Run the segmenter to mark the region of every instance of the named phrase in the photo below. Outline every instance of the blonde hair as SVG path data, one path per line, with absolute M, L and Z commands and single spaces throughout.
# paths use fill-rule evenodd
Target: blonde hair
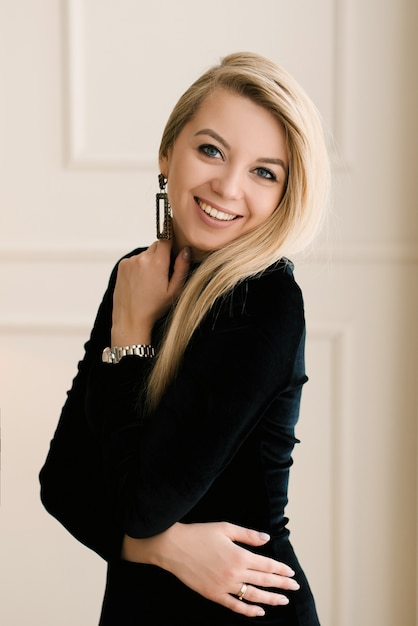
M 160 159 L 166 156 L 184 127 L 194 116 L 206 97 L 216 89 L 226 89 L 245 97 L 269 111 L 283 126 L 286 133 L 289 167 L 286 189 L 278 206 L 270 218 L 258 227 L 208 255 L 189 279 L 171 314 L 161 348 L 148 382 L 148 400 L 150 410 L 156 407 L 170 383 L 174 380 L 187 346 L 194 332 L 216 300 L 230 292 L 237 284 L 251 276 L 259 274 L 283 257 L 291 256 L 305 248 L 315 236 L 323 219 L 329 187 L 329 162 L 320 117 L 314 105 L 299 84 L 282 68 L 260 55 L 246 52 L 228 55 L 194 82 L 178 101 L 169 118 L 162 136 L 159 153 Z

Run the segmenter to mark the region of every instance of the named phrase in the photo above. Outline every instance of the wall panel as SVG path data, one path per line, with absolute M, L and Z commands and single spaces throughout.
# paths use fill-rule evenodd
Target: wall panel
M 280 62 L 302 81 L 321 110 L 329 126 L 333 125 L 336 105 L 335 66 L 337 37 L 335 33 L 335 0 L 322 0 L 314 5 L 295 3 L 286 5 L 270 0 L 264 1 L 262 11 L 254 11 L 252 5 L 235 0 L 225 3 L 218 0 L 211 3 L 210 12 L 187 0 L 144 6 L 131 0 L 122 0 L 116 4 L 97 0 L 67 0 L 67 59 L 69 94 L 69 141 L 70 163 L 75 167 L 124 168 L 154 168 L 162 126 L 173 104 L 183 91 L 204 69 L 227 53 L 239 50 L 256 50 Z M 319 46 L 318 31 L 309 27 L 321 16 L 321 37 Z M 167 45 L 167 53 L 161 53 L 161 45 Z M 301 51 L 311 50 L 309 57 Z
M 307 363 L 310 380 L 305 388 L 291 483 L 289 514 L 294 543 L 317 597 L 322 626 L 415 625 L 417 496 L 416 467 L 418 223 L 416 210 L 414 125 L 416 121 L 416 6 L 408 0 L 320 0 L 316 2 L 267 0 L 260 6 L 246 0 L 215 0 L 208 6 L 187 0 L 144 3 L 133 0 L 32 0 L 28 2 L 0 2 L 0 68 L 4 81 L 0 121 L 0 324 L 1 504 L 0 527 L 0 623 L 47 626 L 96 624 L 104 581 L 104 563 L 76 542 L 43 510 L 38 499 L 37 475 L 113 265 L 124 252 L 154 239 L 154 202 L 157 148 L 161 130 L 174 101 L 197 75 L 223 55 L 239 49 L 256 50 L 278 61 L 299 79 L 322 112 L 329 135 L 335 181 L 330 224 L 313 256 L 296 260 L 296 277 L 304 291 L 308 329 Z

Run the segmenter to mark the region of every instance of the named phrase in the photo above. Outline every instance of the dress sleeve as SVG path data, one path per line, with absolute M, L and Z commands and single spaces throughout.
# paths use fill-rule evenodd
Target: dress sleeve
M 116 267 L 110 279 L 109 286 L 99 309 L 89 341 L 85 345 L 84 359 L 78 363 L 78 370 L 68 394 L 44 464 L 39 474 L 41 500 L 47 511 L 53 516 L 78 540 L 107 560 L 119 557 L 124 532 L 117 519 L 112 501 L 106 488 L 104 477 L 102 448 L 94 430 L 88 420 L 86 409 L 86 391 L 90 370 L 94 368 L 102 349 L 109 344 L 110 336 L 112 304 L 112 296 L 116 275 Z
M 300 387 L 306 380 L 303 361 L 304 323 L 302 296 L 291 275 L 283 273 L 278 281 L 267 280 L 247 286 L 245 313 L 231 314 L 231 302 L 227 301 L 212 311 L 193 338 L 176 379 L 164 396 L 155 413 L 146 420 L 142 419 L 140 407 L 131 391 L 140 374 L 140 359 L 136 357 L 125 358 L 117 365 L 102 364 L 97 370 L 89 388 L 91 410 L 95 413 L 101 433 L 107 480 L 116 496 L 116 508 L 123 513 L 121 522 L 126 533 L 134 537 L 146 537 L 160 533 L 184 517 L 201 498 L 232 459 L 237 451 L 278 395 Z M 271 282 L 278 291 L 271 297 Z

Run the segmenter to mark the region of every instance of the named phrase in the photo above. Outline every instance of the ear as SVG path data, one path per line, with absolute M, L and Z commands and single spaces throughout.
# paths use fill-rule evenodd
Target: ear
M 159 159 L 159 166 L 161 174 L 167 179 L 168 179 L 169 165 L 169 160 L 168 156 L 164 156 Z

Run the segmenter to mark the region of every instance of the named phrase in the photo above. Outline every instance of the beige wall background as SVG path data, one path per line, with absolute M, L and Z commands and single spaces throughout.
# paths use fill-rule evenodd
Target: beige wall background
M 148 2 L 131 0 L 0 0 L 0 343 L 1 477 L 0 536 L 0 623 L 9 626 L 90 626 L 98 622 L 106 565 L 66 533 L 41 507 L 37 477 L 111 270 L 117 259 L 128 250 L 153 241 L 158 139 L 173 103 L 191 81 L 226 53 L 244 49 L 258 51 L 281 63 L 299 79 L 322 112 L 329 137 L 334 175 L 334 197 L 329 227 L 310 256 L 296 259 L 296 276 L 305 294 L 308 328 L 307 363 L 310 380 L 305 392 L 291 484 L 289 513 L 293 542 L 316 594 L 322 626 L 415 626 L 417 586 L 417 440 L 418 198 L 416 182 L 417 147 L 418 5 L 414 0 L 265 0 L 262 4 L 247 0 L 212 0 L 211 4 L 187 0 Z

